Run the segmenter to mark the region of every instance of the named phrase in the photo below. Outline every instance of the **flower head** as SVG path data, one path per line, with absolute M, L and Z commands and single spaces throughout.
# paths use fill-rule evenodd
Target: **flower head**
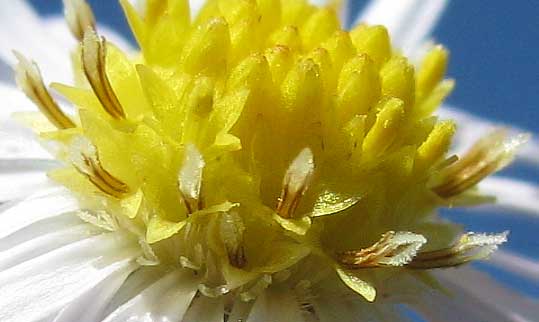
M 507 233 L 491 235 L 460 232 L 459 227 L 438 217 L 435 209 L 456 205 L 471 205 L 489 200 L 475 188 L 481 180 L 508 164 L 526 137 L 498 131 L 477 142 L 466 154 L 459 156 L 447 154 L 457 127 L 454 122 L 438 120 L 435 110 L 452 89 L 454 81 L 444 79 L 449 52 L 441 46 L 432 47 L 419 65 L 412 64 L 392 43 L 384 26 L 360 24 L 347 31 L 341 29 L 335 6 L 316 7 L 305 1 L 258 0 L 254 1 L 208 0 L 197 16 L 191 18 L 188 0 L 147 1 L 142 14 L 127 1 L 120 1 L 141 50 L 136 56 L 125 53 L 100 34 L 90 8 L 83 0 L 66 0 L 66 16 L 70 29 L 80 43 L 73 55 L 75 85 L 53 83 L 52 87 L 76 107 L 75 114 L 63 110 L 44 83 L 37 65 L 18 54 L 17 83 L 42 112 L 26 118 L 62 165 L 48 173 L 50 178 L 69 189 L 77 201 L 79 219 L 121 241 L 115 257 L 137 259 L 134 265 L 165 277 L 158 282 L 177 291 L 171 293 L 181 319 L 186 310 L 197 321 L 211 313 L 195 311 L 200 307 L 210 307 L 227 320 L 260 314 L 262 300 L 275 297 L 302 319 L 321 317 L 314 303 L 327 296 L 355 292 L 358 300 L 375 301 L 378 289 L 394 280 L 411 276 L 427 279 L 428 270 L 456 266 L 486 258 L 507 238 Z M 127 318 L 121 307 L 110 318 Z

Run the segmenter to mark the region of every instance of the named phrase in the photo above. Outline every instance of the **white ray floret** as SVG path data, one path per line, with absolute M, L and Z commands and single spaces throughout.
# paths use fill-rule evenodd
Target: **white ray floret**
M 181 321 L 196 293 L 199 279 L 191 270 L 175 270 L 166 275 L 138 294 L 130 300 L 119 307 L 107 316 L 102 322 L 141 321 L 145 321 L 151 316 L 153 320 L 166 321 Z
M 25 95 L 16 88 L 5 84 L 0 84 L 0 96 L 2 99 L 2 105 L 0 109 L 0 160 L 19 159 L 46 160 L 51 159 L 51 155 L 39 144 L 31 130 L 20 124 L 12 117 L 14 113 L 33 111 L 37 111 L 34 105 Z
M 13 205 L 0 213 L 0 218 L 3 220 L 0 226 L 0 238 L 6 237 L 34 223 L 63 214 L 67 212 L 76 211 L 79 207 L 78 202 L 71 193 L 64 188 L 59 187 L 55 187 L 50 189 L 38 192 L 23 200 Z
M 516 211 L 533 216 L 539 217 L 539 185 L 507 177 L 493 176 L 485 179 L 479 184 L 480 191 L 485 194 L 496 197 L 496 202 L 492 204 L 486 205 L 486 207 L 500 208 L 507 211 Z
M 402 0 L 398 1 L 388 0 L 371 0 L 365 9 L 356 20 L 356 23 L 365 22 L 371 24 L 380 24 L 386 26 L 391 34 L 393 43 L 397 48 L 401 48 L 408 56 L 421 47 L 433 30 L 448 2 L 447 0 L 433 0 L 429 1 L 417 0 Z
M 86 239 L 68 245 L 23 263 L 4 271 L 0 272 L 0 305 L 2 309 L 0 313 L 0 320 L 8 322 L 49 320 L 57 315 L 65 306 L 73 303 L 90 291 L 110 276 L 121 272 L 124 279 L 137 267 L 131 259 L 138 255 L 139 249 L 129 247 L 130 240 L 113 233 L 109 233 Z
M 491 255 L 491 259 L 488 263 L 499 268 L 512 273 L 529 279 L 533 281 L 539 281 L 539 262 L 538 260 L 525 257 L 512 252 L 500 250 Z
M 422 310 L 425 318 L 442 322 L 453 322 L 464 316 L 471 321 L 508 322 L 532 322 L 536 320 L 539 309 L 535 301 L 508 290 L 497 283 L 484 273 L 468 268 L 461 268 L 455 271 L 443 270 L 436 271 L 435 275 L 443 284 L 448 292 L 446 296 L 439 294 L 431 294 L 418 305 Z
M 70 55 L 66 48 L 71 48 L 74 43 L 71 39 L 72 38 L 67 31 L 65 38 L 61 39 L 57 38 L 51 39 L 43 22 L 30 5 L 25 0 L 0 1 L 0 21 L 2 21 L 2 27 L 0 30 L 0 59 L 6 62 L 11 66 L 15 64 L 16 60 L 12 53 L 13 49 L 23 52 L 30 57 L 34 57 L 39 58 L 39 63 L 42 64 L 45 78 L 68 83 L 72 81 L 71 65 L 64 62 L 70 61 Z M 23 20 L 25 23 L 18 23 Z
M 6 202 L 22 198 L 39 190 L 52 186 L 53 184 L 47 177 L 45 171 L 48 167 L 44 167 L 43 171 L 29 170 L 20 170 L 15 169 L 9 170 L 4 170 L 0 165 L 0 203 Z

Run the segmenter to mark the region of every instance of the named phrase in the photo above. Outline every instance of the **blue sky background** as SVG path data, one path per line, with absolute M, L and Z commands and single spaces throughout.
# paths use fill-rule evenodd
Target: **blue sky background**
M 500 0 L 478 1 L 453 0 L 450 4 L 434 34 L 435 39 L 451 50 L 451 59 L 448 75 L 457 80 L 457 88 L 447 101 L 452 104 L 481 116 L 524 128 L 539 136 L 539 1 L 535 0 L 504 1 Z M 539 259 L 539 218 L 515 217 L 504 214 L 480 214 L 456 210 L 444 214 L 454 221 L 464 223 L 469 230 L 492 232 L 511 230 L 510 241 L 505 247 L 525 254 L 535 259 Z M 129 38 L 130 34 L 117 1 L 113 0 L 89 0 L 99 21 L 115 28 Z M 529 282 L 493 269 L 487 269 L 503 282 L 512 285 L 527 294 L 539 298 L 539 285 Z M 505 173 L 525 178 L 535 183 L 539 182 L 539 169 L 519 165 L 509 168 Z M 44 14 L 59 13 L 61 9 L 61 0 L 32 0 L 31 2 Z M 367 1 L 357 0 L 350 5 L 355 10 L 359 10 Z

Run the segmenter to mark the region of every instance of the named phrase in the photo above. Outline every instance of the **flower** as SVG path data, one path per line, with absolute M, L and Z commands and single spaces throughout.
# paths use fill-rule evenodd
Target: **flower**
M 454 308 L 463 310 L 470 320 L 507 321 L 534 317 L 534 305 L 497 286 L 481 273 L 470 269 L 441 270 L 488 258 L 507 238 L 507 232 L 493 234 L 466 232 L 436 215 L 436 209 L 455 205 L 466 206 L 492 201 L 480 188 L 501 197 L 502 206 L 538 213 L 533 188 L 511 180 L 507 186 L 518 188 L 519 198 L 506 198 L 506 178 L 483 179 L 507 165 L 528 136 L 501 129 L 486 134 L 459 158 L 447 153 L 456 132 L 454 121 L 433 118 L 436 109 L 452 89 L 453 81 L 444 79 L 448 53 L 441 45 L 419 50 L 433 21 L 421 17 L 427 12 L 441 13 L 444 1 L 426 3 L 373 1 L 359 21 L 384 20 L 391 11 L 399 14 L 385 23 L 395 33 L 392 44 L 386 27 L 361 24 L 347 32 L 340 29 L 335 3 L 317 7 L 301 0 L 208 1 L 191 20 L 187 0 L 147 1 L 140 11 L 126 0 L 121 3 L 141 50 L 138 54 L 118 48 L 95 22 L 91 8 L 82 0 L 65 1 L 68 26 L 77 42 L 70 64 L 60 61 L 53 73 L 73 64 L 73 85 L 55 83 L 50 86 L 64 97 L 58 100 L 44 82 L 39 67 L 17 51 L 15 77 L 20 88 L 42 113 L 22 112 L 15 117 L 36 131 L 41 142 L 57 162 L 37 148 L 22 150 L 20 144 L 13 144 L 11 156 L 26 160 L 9 161 L 9 166 L 21 166 L 22 172 L 8 177 L 14 189 L 1 192 L 6 205 L 2 213 L 0 275 L 0 318 L 9 321 L 170 321 L 314 321 L 393 320 L 403 318 L 402 303 L 433 320 L 454 320 Z M 535 266 L 514 255 L 501 252 L 493 261 L 514 270 Z M 15 1 L 1 10 L 9 15 L 18 10 L 33 18 L 25 2 Z M 398 24 L 406 11 L 416 14 L 417 24 Z M 26 135 L 17 128 L 7 128 L 12 135 Z M 420 60 L 417 66 L 404 55 Z

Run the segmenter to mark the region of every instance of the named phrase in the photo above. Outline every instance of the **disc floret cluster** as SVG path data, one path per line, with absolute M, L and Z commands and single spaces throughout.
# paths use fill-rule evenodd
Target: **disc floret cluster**
M 123 52 L 98 34 L 90 8 L 82 1 L 66 1 L 66 13 L 71 30 L 81 43 L 73 55 L 75 84 L 51 84 L 52 88 L 76 106 L 76 113 L 65 113 L 44 84 L 37 66 L 19 54 L 18 84 L 43 112 L 31 120 L 41 137 L 65 166 L 49 173 L 49 177 L 71 189 L 81 203 L 80 218 L 106 230 L 114 231 L 141 244 L 140 264 L 189 269 L 204 277 L 198 289 L 206 296 L 234 295 L 248 301 L 273 282 L 287 284 L 299 270 L 338 276 L 343 283 L 369 301 L 375 300 L 376 287 L 388 273 L 456 266 L 488 256 L 507 235 L 462 234 L 458 226 L 438 219 L 435 210 L 440 207 L 475 204 L 487 200 L 473 188 L 481 179 L 507 164 L 523 137 L 509 138 L 500 130 L 479 142 L 463 157 L 447 155 L 456 127 L 452 121 L 440 121 L 433 113 L 453 88 L 453 81 L 444 79 L 449 54 L 442 46 L 434 46 L 420 63 L 412 63 L 392 46 L 386 28 L 361 24 L 348 31 L 342 30 L 333 5 L 321 8 L 302 0 L 209 0 L 198 15 L 190 18 L 188 0 L 148 1 L 142 13 L 125 0 L 121 2 L 141 51 L 137 54 Z

